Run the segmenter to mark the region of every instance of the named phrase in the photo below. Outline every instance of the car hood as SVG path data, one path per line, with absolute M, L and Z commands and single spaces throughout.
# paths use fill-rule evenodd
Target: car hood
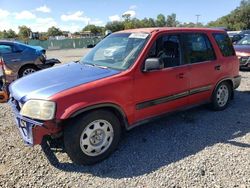
M 45 100 L 54 95 L 62 91 L 84 84 L 97 80 L 114 75 L 119 73 L 121 71 L 111 69 L 96 67 L 97 66 L 86 65 L 78 63 L 72 63 L 63 65 L 47 69 L 40 71 L 19 79 L 11 84 L 9 88 L 11 97 L 13 97 L 17 100 L 21 102 L 25 102 L 30 99 L 41 99 Z
M 250 45 L 234 45 L 234 48 L 237 54 L 243 54 L 241 53 L 249 54 L 250 56 Z

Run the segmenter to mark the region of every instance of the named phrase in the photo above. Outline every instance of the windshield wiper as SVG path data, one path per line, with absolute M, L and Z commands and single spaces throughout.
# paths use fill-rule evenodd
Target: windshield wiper
M 96 64 L 90 63 L 88 63 L 84 62 L 84 64 L 97 67 L 105 69 L 109 68 L 108 67 Z
M 109 67 L 105 66 L 94 64 L 94 66 L 101 68 L 106 69 Z
M 83 62 L 83 64 L 93 66 L 95 66 L 95 64 Z

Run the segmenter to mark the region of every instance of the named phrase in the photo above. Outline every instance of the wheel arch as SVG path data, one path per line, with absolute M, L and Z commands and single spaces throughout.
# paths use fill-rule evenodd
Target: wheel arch
M 38 69 L 38 68 L 35 64 L 29 63 L 25 64 L 24 64 L 19 68 L 18 73 L 19 78 L 20 76 L 20 74 L 23 69 L 27 67 L 32 67 Z
M 114 113 L 118 118 L 122 126 L 122 128 L 128 129 L 128 122 L 127 117 L 125 113 L 120 106 L 117 105 L 112 103 L 101 103 L 103 104 L 98 104 L 86 107 L 85 107 L 74 112 L 69 116 L 70 120 L 71 118 L 75 118 L 80 115 L 87 113 L 89 113 L 96 110 L 108 110 Z
M 218 82 L 217 83 L 214 88 L 213 90 L 213 94 L 212 92 L 213 95 L 215 91 L 218 86 L 223 82 L 228 82 L 230 84 L 231 88 L 231 99 L 235 98 L 234 97 L 234 84 L 233 79 L 228 77 L 229 78 L 225 78 L 221 80 Z

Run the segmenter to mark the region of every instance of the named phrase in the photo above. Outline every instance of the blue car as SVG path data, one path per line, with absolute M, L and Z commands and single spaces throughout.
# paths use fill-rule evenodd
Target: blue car
M 8 41 L 1 41 L 0 39 L 0 57 L 2 57 L 4 61 L 5 74 L 7 83 L 10 83 L 15 80 L 22 77 L 32 73 L 41 69 L 47 68 L 52 66 L 56 63 L 60 63 L 60 61 L 56 59 L 52 59 L 48 60 L 46 58 L 46 51 L 44 48 L 37 46 L 32 46 L 24 44 L 18 42 Z

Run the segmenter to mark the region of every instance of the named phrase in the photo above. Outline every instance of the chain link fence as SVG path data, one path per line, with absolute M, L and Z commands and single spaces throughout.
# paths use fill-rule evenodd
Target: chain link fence
M 83 38 L 71 39 L 53 40 L 47 40 L 43 41 L 39 40 L 29 40 L 28 43 L 30 45 L 36 46 L 40 46 L 44 48 L 49 50 L 66 49 L 84 48 L 86 48 L 92 45 L 94 45 L 98 43 L 102 38 L 94 37 L 92 38 Z

